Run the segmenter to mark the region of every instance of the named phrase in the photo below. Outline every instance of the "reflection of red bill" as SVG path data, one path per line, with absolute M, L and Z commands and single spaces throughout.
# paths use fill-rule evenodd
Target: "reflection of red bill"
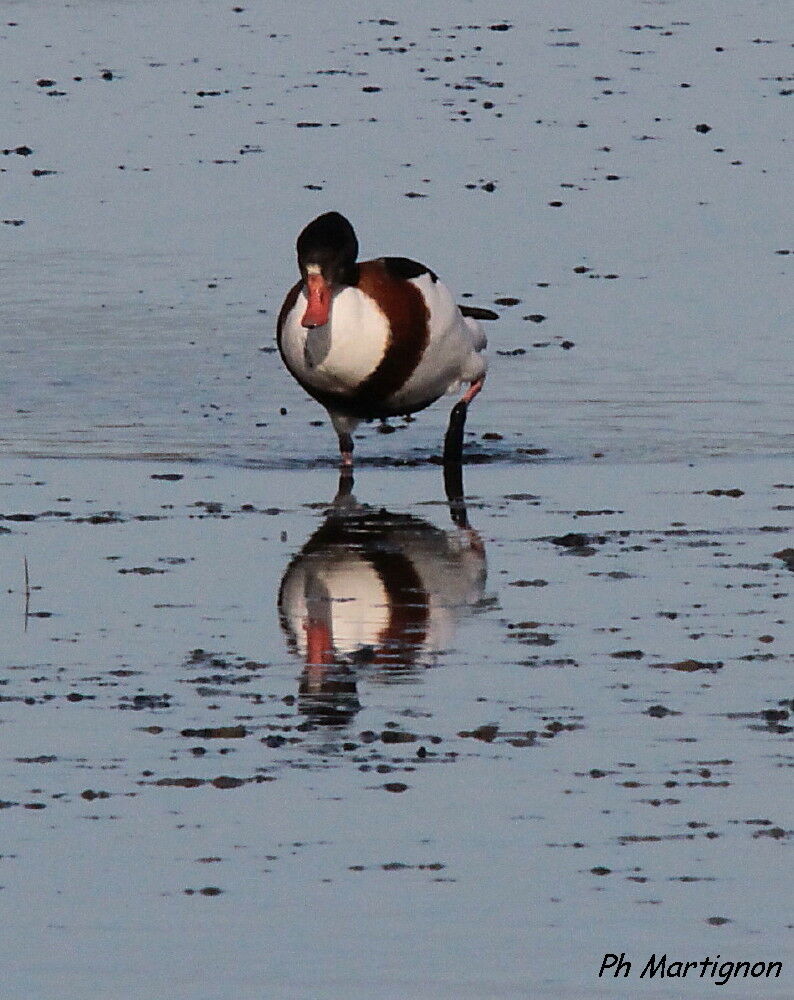
M 312 328 L 325 325 L 328 321 L 331 302 L 331 289 L 324 277 L 318 273 L 309 273 L 306 279 L 306 291 L 308 302 L 305 312 L 301 321 L 302 326 Z
M 330 665 L 334 663 L 334 656 L 333 639 L 330 628 L 325 622 L 317 620 L 309 615 L 303 622 L 307 638 L 306 662 L 308 667 L 314 667 Z

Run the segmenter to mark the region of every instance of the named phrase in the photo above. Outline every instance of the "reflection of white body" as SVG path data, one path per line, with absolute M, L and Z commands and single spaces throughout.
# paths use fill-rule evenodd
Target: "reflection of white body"
M 485 552 L 479 536 L 469 527 L 447 532 L 417 518 L 367 511 L 350 517 L 330 519 L 313 537 L 289 566 L 282 581 L 279 602 L 283 625 L 293 647 L 306 663 L 318 662 L 317 638 L 321 636 L 326 655 L 322 661 L 331 664 L 367 651 L 367 662 L 409 667 L 449 646 L 457 618 L 482 598 L 486 575 Z

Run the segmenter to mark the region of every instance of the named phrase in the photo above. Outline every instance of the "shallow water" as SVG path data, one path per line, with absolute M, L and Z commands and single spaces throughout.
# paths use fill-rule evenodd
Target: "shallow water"
M 350 2 L 297 18 L 294 5 L 118 2 L 57 4 L 0 2 L 0 75 L 9 110 L 0 129 L 2 300 L 0 304 L 0 616 L 0 902 L 8 915 L 2 936 L 3 998 L 340 998 L 536 997 L 791 997 L 791 602 L 792 425 L 789 182 L 790 39 L 782 5 L 756 4 L 539 3 L 514 19 L 485 2 L 424 4 L 410 12 Z M 354 493 L 337 492 L 334 433 L 284 372 L 272 346 L 275 314 L 294 276 L 293 237 L 307 219 L 334 206 L 356 223 L 365 255 L 405 252 L 433 266 L 468 301 L 500 311 L 490 330 L 491 375 L 468 420 L 467 514 L 446 504 L 437 456 L 448 408 L 441 403 L 390 435 L 362 428 Z M 667 952 L 669 960 L 784 961 L 780 979 L 639 979 L 647 958 Z M 625 954 L 634 967 L 628 980 L 597 977 L 605 953 Z
M 788 783 L 791 755 L 790 493 L 789 463 L 769 460 L 677 466 L 538 466 L 522 482 L 534 492 L 500 493 L 486 467 L 468 469 L 470 526 L 456 527 L 442 501 L 439 470 L 368 470 L 359 474 L 358 497 L 330 505 L 328 473 L 250 471 L 208 466 L 7 459 L 2 464 L 4 672 L 0 710 L 3 741 L 3 902 L 16 917 L 3 934 L 11 965 L 5 996 L 85 996 L 249 997 L 268 996 L 636 996 L 637 980 L 617 981 L 601 994 L 596 973 L 605 952 L 624 952 L 639 964 L 664 951 L 683 959 L 784 960 L 790 930 L 786 849 L 791 841 Z M 786 980 L 742 983 L 729 997 L 786 997 Z M 681 996 L 676 984 L 641 983 L 651 996 Z M 31 594 L 25 616 L 24 559 Z
M 0 446 L 16 454 L 169 455 L 282 465 L 324 457 L 333 447 L 321 411 L 286 380 L 273 346 L 274 316 L 295 275 L 293 239 L 308 218 L 333 206 L 351 215 L 365 256 L 396 252 L 428 262 L 459 294 L 487 307 L 502 297 L 520 299 L 491 324 L 491 380 L 472 420 L 471 435 L 490 454 L 520 461 L 522 447 L 543 447 L 559 457 L 589 457 L 595 450 L 618 460 L 775 453 L 791 449 L 792 312 L 789 195 L 790 23 L 784 6 L 730 2 L 705 11 L 700 4 L 601 3 L 597 15 L 579 3 L 540 4 L 506 24 L 487 3 L 428 3 L 410 14 L 381 12 L 351 1 L 298 21 L 291 3 L 242 8 L 192 3 L 3 3 L 0 72 L 9 107 L 2 134 L 2 220 L 3 240 L 0 389 L 12 403 L 0 429 Z M 434 409 L 388 445 L 416 459 L 435 452 L 444 414 Z M 375 457 L 382 442 L 370 435 L 360 451 Z M 487 431 L 504 435 L 498 444 L 481 444 Z

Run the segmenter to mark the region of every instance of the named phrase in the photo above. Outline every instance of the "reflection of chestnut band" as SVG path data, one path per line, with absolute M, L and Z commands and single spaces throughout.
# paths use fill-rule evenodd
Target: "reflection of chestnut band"
M 378 637 L 380 644 L 374 651 L 372 662 L 381 665 L 413 664 L 417 658 L 417 654 L 426 641 L 429 615 L 429 596 L 425 590 L 413 564 L 401 553 L 384 551 L 367 553 L 367 557 L 379 575 L 388 595 L 389 621 Z

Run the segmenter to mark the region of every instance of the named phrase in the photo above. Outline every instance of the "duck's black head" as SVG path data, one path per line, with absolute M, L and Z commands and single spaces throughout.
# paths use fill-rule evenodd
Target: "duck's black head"
M 358 243 L 354 229 L 348 220 L 338 212 L 329 212 L 317 217 L 304 228 L 297 239 L 297 252 L 299 268 L 304 279 L 313 266 L 318 267 L 329 286 L 356 284 L 357 278 L 356 260 L 358 253 Z
M 308 224 L 300 234 L 297 241 L 298 263 L 306 291 L 307 307 L 301 322 L 304 327 L 313 328 L 328 324 L 334 289 L 344 286 L 355 285 L 358 280 L 358 268 L 356 262 L 358 251 L 358 243 L 352 224 L 338 212 L 329 212 L 318 217 Z

